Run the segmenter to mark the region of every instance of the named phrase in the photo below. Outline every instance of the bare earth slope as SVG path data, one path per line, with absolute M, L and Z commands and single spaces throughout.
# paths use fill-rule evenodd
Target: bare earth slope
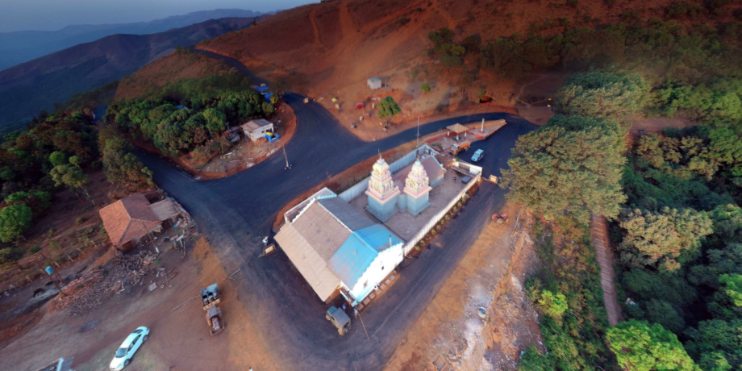
M 237 58 L 267 75 L 272 71 L 275 75 L 286 74 L 301 86 L 299 92 L 315 94 L 366 80 L 370 77 L 391 75 L 418 62 L 427 60 L 426 51 L 432 46 L 427 39 L 428 32 L 445 26 L 456 32 L 455 41 L 459 42 L 468 35 L 479 35 L 483 41 L 516 33 L 528 36 L 531 23 L 564 17 L 571 21 L 571 26 L 593 26 L 610 22 L 622 22 L 621 15 L 630 13 L 638 19 L 662 18 L 666 7 L 673 0 L 652 0 L 645 2 L 616 1 L 611 7 L 602 1 L 580 1 L 577 7 L 561 3 L 545 1 L 534 2 L 452 1 L 437 0 L 409 1 L 387 0 L 338 0 L 291 9 L 259 22 L 257 26 L 221 36 L 198 47 Z M 561 32 L 563 27 L 551 27 L 541 34 Z
M 189 46 L 206 39 L 215 37 L 250 24 L 253 18 L 228 18 L 219 20 L 211 20 L 191 26 L 150 35 L 112 35 L 93 42 L 79 45 L 33 60 L 0 72 L 0 100 L 3 104 L 0 108 L 0 125 L 28 118 L 37 114 L 39 110 L 53 108 L 54 103 L 63 102 L 73 94 L 91 89 L 130 74 L 155 59 L 171 53 L 179 46 Z

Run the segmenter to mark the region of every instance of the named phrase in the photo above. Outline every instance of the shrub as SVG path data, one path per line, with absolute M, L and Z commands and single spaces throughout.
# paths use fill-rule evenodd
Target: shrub
M 4 264 L 13 262 L 19 260 L 24 254 L 23 249 L 13 248 L 5 248 L 0 250 L 0 264 Z
M 421 85 L 421 89 L 425 92 L 430 92 L 431 90 L 431 88 L 429 84 L 428 83 L 424 83 L 422 84 Z
M 400 25 L 404 25 L 410 22 L 410 19 L 405 17 L 401 18 L 398 21 Z
M 42 250 L 43 249 L 39 246 L 35 246 L 33 247 L 29 250 L 31 254 L 34 254 Z
M 542 313 L 551 317 L 555 319 L 561 319 L 562 315 L 568 308 L 567 300 L 564 294 L 560 293 L 555 294 L 547 290 L 543 290 L 541 293 L 541 297 L 538 301 L 538 307 Z
M 442 54 L 439 58 L 440 65 L 444 67 L 449 68 L 460 66 L 462 64 L 462 60 L 459 56 L 447 54 Z

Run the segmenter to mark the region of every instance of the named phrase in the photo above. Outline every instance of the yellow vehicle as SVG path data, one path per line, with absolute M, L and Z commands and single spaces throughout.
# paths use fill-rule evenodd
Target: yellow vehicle
M 463 142 L 454 144 L 450 149 L 450 153 L 454 156 L 458 155 L 461 152 L 465 151 L 469 149 L 471 144 L 468 140 Z

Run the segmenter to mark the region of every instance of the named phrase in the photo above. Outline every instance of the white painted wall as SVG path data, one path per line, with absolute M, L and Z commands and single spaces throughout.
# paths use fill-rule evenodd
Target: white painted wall
M 381 285 L 383 279 L 387 277 L 403 260 L 403 244 L 399 243 L 381 252 L 366 270 L 353 288 L 344 287 L 354 297 L 356 301 L 353 305 L 354 306 L 363 301 L 374 289 L 376 285 Z

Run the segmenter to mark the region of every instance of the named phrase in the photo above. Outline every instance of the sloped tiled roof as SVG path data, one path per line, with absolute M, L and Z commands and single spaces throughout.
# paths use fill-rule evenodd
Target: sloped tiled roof
M 142 237 L 162 223 L 152 210 L 149 203 L 143 194 L 138 193 L 122 199 L 99 210 L 104 226 L 113 245 L 120 246 L 132 240 Z
M 350 235 L 353 232 L 341 223 L 326 209 L 319 202 L 313 201 L 292 224 L 296 230 L 322 258 L 326 262 Z
M 326 262 L 300 233 L 296 230 L 292 224 L 286 224 L 281 229 L 277 235 L 276 233 L 275 239 L 297 269 L 318 295 L 322 301 L 326 301 L 341 284 L 340 280 L 328 267 Z

